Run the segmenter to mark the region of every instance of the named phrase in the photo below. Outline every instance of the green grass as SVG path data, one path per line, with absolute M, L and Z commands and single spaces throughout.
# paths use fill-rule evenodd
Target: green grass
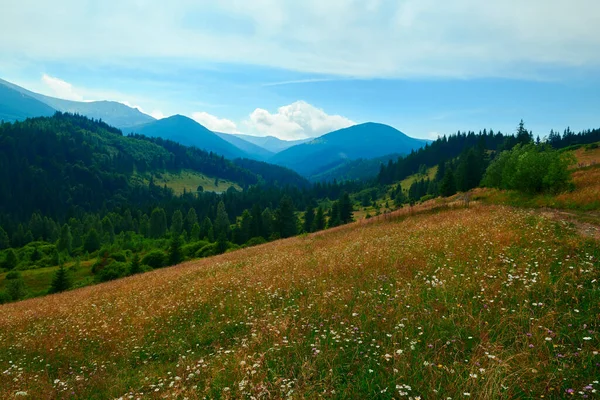
M 226 180 L 219 179 L 219 184 L 215 186 L 215 178 L 190 170 L 183 170 L 182 172 L 176 173 L 169 172 L 157 173 L 152 176 L 155 184 L 161 186 L 165 185 L 173 190 L 177 194 L 182 194 L 184 189 L 188 192 L 196 192 L 198 186 L 202 186 L 205 191 L 220 192 L 224 192 L 231 187 L 233 187 L 238 190 L 242 188 L 236 183 Z M 142 176 L 141 179 L 144 185 L 149 183 L 150 176 Z

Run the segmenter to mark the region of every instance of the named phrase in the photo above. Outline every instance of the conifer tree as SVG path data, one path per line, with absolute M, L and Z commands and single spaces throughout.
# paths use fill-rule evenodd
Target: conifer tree
M 61 263 L 59 268 L 56 272 L 53 278 L 49 292 L 52 293 L 59 293 L 67 290 L 72 287 L 72 283 L 67 271 Z
M 10 270 L 14 269 L 17 265 L 19 261 L 17 256 L 15 252 L 12 248 L 9 248 L 5 253 L 4 268 Z
M 313 231 L 320 231 L 324 229 L 325 229 L 326 223 L 325 214 L 323 208 L 319 206 L 316 213 L 314 222 L 314 226 Z
M 0 250 L 3 250 L 10 247 L 10 241 L 8 236 L 5 230 L 1 227 L 0 228 Z
M 308 205 L 305 212 L 304 219 L 304 223 L 303 228 L 304 232 L 309 233 L 313 232 L 315 219 L 315 214 L 314 209 L 312 206 Z
M 177 210 L 173 213 L 171 227 L 171 232 L 172 234 L 177 236 L 181 235 L 182 232 L 184 227 L 183 215 L 181 211 Z
M 229 235 L 230 229 L 230 225 L 229 218 L 224 205 L 223 201 L 220 201 L 217 207 L 217 213 L 213 227 L 217 242 L 217 245 L 219 253 L 224 252 L 227 248 L 227 242 Z
M 150 237 L 155 238 L 160 238 L 164 236 L 167 230 L 167 225 L 166 214 L 163 208 L 156 208 L 151 212 L 149 231 Z
M 454 174 L 452 168 L 447 168 L 446 172 L 442 181 L 440 185 L 440 194 L 445 197 L 453 196 L 456 192 L 456 186 Z
M 101 244 L 100 242 L 100 238 L 98 233 L 93 227 L 88 233 L 83 244 L 84 250 L 90 253 L 94 252 L 100 249 Z
M 60 236 L 57 245 L 57 249 L 61 252 L 65 252 L 68 254 L 70 254 L 72 250 L 72 240 L 73 240 L 70 229 L 69 225 L 64 224 L 61 230 Z
M 182 244 L 180 235 L 173 235 L 170 242 L 169 251 L 168 258 L 169 256 L 169 265 L 174 265 L 178 264 L 183 260 L 183 256 L 181 248 L 181 244 Z
M 277 211 L 276 222 L 279 234 L 281 238 L 287 238 L 293 236 L 297 234 L 298 226 L 298 220 L 295 213 L 294 206 L 293 202 L 290 196 L 286 195 L 281 200 L 279 207 Z
M 140 273 L 141 271 L 140 259 L 138 253 L 135 253 L 133 256 L 130 268 L 130 272 L 129 270 L 130 275 L 134 275 Z

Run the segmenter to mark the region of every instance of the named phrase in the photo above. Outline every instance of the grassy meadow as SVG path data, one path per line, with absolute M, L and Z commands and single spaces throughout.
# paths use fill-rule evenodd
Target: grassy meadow
M 57 295 L 0 306 L 0 398 L 189 398 L 478 398 L 594 398 L 599 385 L 600 243 L 578 235 L 570 224 L 547 219 L 536 212 L 495 205 L 474 204 L 469 208 L 437 210 L 391 219 L 373 219 L 306 236 L 297 237 Z

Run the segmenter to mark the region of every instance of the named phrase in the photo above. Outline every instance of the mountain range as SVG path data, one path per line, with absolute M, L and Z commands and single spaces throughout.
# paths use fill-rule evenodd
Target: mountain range
M 82 102 L 60 99 L 36 93 L 0 79 L 0 119 L 9 122 L 39 116 L 49 116 L 58 111 L 83 115 L 106 123 L 120 129 L 126 134 L 132 133 L 172 140 L 187 146 L 193 146 L 232 159 L 242 158 L 266 162 L 289 168 L 312 180 L 328 179 L 367 179 L 377 173 L 381 161 L 376 158 L 392 155 L 404 155 L 425 145 L 428 141 L 412 138 L 390 126 L 372 122 L 360 124 L 328 133 L 316 138 L 288 141 L 271 136 L 260 137 L 251 135 L 214 132 L 190 118 L 178 115 L 158 120 L 122 103 L 111 101 L 98 101 Z

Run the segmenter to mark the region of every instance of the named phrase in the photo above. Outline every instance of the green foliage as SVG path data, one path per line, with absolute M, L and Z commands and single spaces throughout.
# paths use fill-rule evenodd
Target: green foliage
M 294 205 L 291 197 L 286 195 L 282 199 L 276 214 L 276 224 L 278 232 L 281 238 L 286 238 L 294 236 L 298 233 L 298 219 L 295 213 Z
M 106 266 L 96 275 L 96 279 L 100 282 L 105 282 L 113 280 L 118 279 L 127 275 L 128 271 L 127 264 L 121 262 L 113 261 Z
M 6 287 L 6 292 L 12 301 L 17 301 L 25 297 L 27 292 L 25 283 L 23 279 L 19 277 L 19 278 L 8 280 Z
M 210 243 L 207 241 L 199 240 L 201 241 L 195 241 L 186 245 L 182 246 L 181 252 L 184 257 L 193 258 L 199 250 Z
M 0 228 L 0 250 L 3 250 L 10 247 L 10 241 L 8 236 L 5 230 L 1 227 Z
M 344 192 L 341 197 L 339 201 L 339 205 L 340 221 L 341 224 L 345 224 L 349 223 L 353 221 L 353 205 L 351 201 L 348 193 Z
M 5 278 L 6 280 L 10 280 L 21 279 L 22 277 L 21 273 L 17 271 L 10 271 L 10 272 L 6 274 Z
M 129 270 L 129 274 L 132 275 L 138 274 L 138 273 L 142 272 L 141 267 L 139 255 L 136 252 L 133 256 Z
M 180 235 L 173 235 L 170 242 L 169 248 L 168 261 L 169 265 L 175 265 L 179 263 L 184 259 L 181 246 L 182 244 Z
M 49 293 L 57 293 L 65 291 L 71 288 L 72 284 L 71 278 L 68 272 L 61 264 L 59 268 L 56 272 L 53 278 L 49 291 Z
M 172 218 L 171 229 L 171 233 L 176 236 L 177 236 L 181 235 L 184 228 L 183 214 L 180 210 L 176 210 L 173 214 Z
M 254 237 L 247 241 L 245 245 L 246 247 L 250 247 L 260 245 L 268 242 L 262 237 Z
M 101 244 L 100 237 L 97 231 L 93 228 L 92 227 L 86 236 L 86 237 L 84 241 L 83 247 L 85 251 L 89 252 L 87 253 L 92 253 L 100 249 Z
M 314 227 L 315 215 L 314 209 L 313 207 L 309 205 L 306 210 L 304 216 L 304 218 L 303 231 L 307 233 L 313 232 Z
M 228 215 L 226 211 L 224 202 L 220 201 L 217 207 L 217 212 L 214 224 L 214 233 L 218 242 L 223 242 L 227 241 L 229 235 L 230 227 L 230 223 Z
M 227 250 L 225 246 L 225 250 L 221 251 L 217 243 L 211 243 L 206 245 L 197 251 L 195 255 L 196 257 L 201 258 L 212 256 L 222 253 Z
M 440 184 L 440 195 L 446 197 L 453 196 L 456 192 L 456 185 L 455 176 L 452 168 L 448 167 L 442 180 Z
M 491 163 L 486 172 L 483 182 L 484 186 L 510 190 L 515 190 L 527 193 L 557 193 L 569 189 L 571 185 L 571 175 L 568 167 L 575 162 L 569 154 L 561 153 L 546 145 L 536 145 L 532 144 L 522 145 L 518 144 L 510 151 L 504 151 Z
M 72 250 L 72 238 L 71 231 L 69 225 L 64 224 L 61 230 L 60 236 L 56 246 L 57 246 L 58 251 L 63 252 L 70 254 Z
M 167 258 L 166 254 L 162 251 L 158 250 L 154 250 L 143 257 L 142 262 L 143 265 L 147 265 L 153 268 L 153 269 L 157 269 L 161 268 L 165 266 L 167 262 Z
M 149 236 L 153 238 L 159 238 L 163 237 L 166 233 L 167 229 L 167 220 L 165 211 L 161 208 L 156 208 L 151 212 L 149 231 Z
M 14 269 L 17 265 L 19 261 L 16 252 L 11 248 L 9 248 L 9 249 L 5 251 L 5 259 L 3 263 L 3 268 L 10 270 Z
M 326 223 L 325 213 L 322 207 L 319 206 L 315 215 L 314 226 L 313 232 L 314 231 L 320 231 L 324 229 L 325 229 Z

